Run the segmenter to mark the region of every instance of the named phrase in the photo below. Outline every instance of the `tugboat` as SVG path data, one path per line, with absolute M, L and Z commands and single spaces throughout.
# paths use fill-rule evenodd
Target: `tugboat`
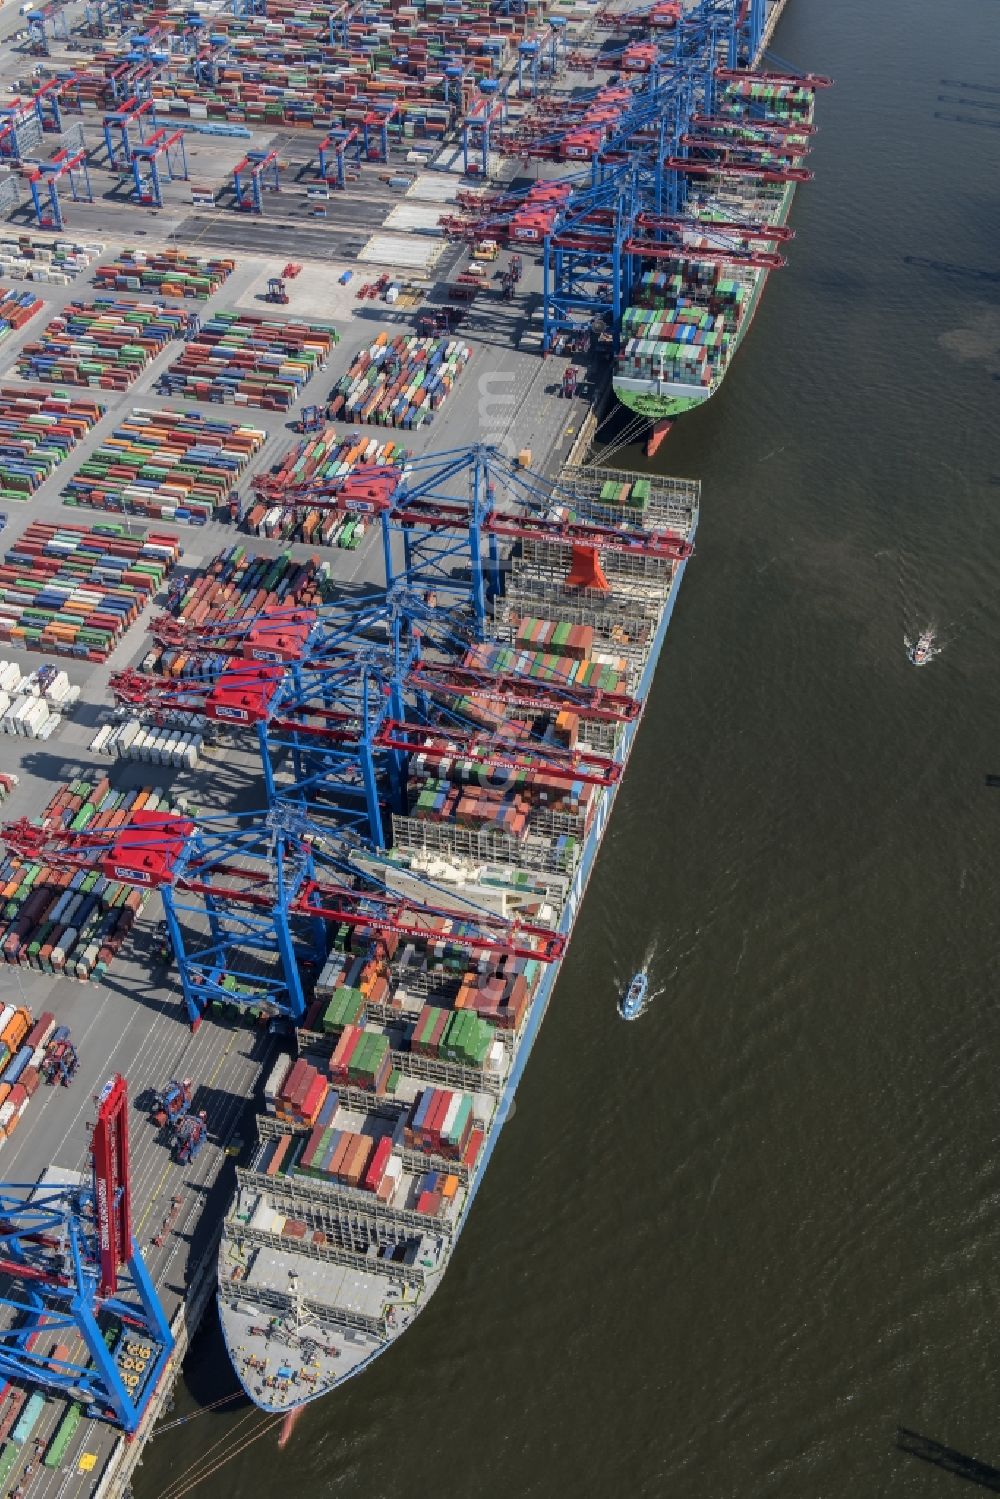
M 907 653 L 910 663 L 917 667 L 928 663 L 936 653 L 935 648 L 935 634 L 932 627 L 928 627 L 919 634 L 916 640 L 908 645 Z
M 642 1012 L 648 991 L 648 976 L 645 970 L 640 970 L 632 978 L 619 1003 L 619 1014 L 626 1020 L 635 1020 Z

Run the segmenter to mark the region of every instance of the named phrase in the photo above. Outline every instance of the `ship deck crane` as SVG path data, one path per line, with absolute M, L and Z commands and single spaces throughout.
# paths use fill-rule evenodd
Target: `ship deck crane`
M 329 925 L 367 932 L 375 939 L 387 932 L 416 941 L 451 944 L 467 953 L 504 955 L 549 962 L 562 956 L 565 936 L 545 926 L 504 918 L 456 899 L 455 894 L 425 880 L 428 903 L 419 903 L 387 885 L 378 870 L 390 868 L 378 854 L 369 855 L 362 867 L 340 838 L 287 806 L 233 818 L 206 820 L 199 824 L 180 814 L 138 811 L 124 827 L 92 833 L 42 829 L 24 819 L 0 828 L 0 839 L 11 852 L 27 858 L 43 858 L 67 869 L 99 868 L 107 877 L 134 888 L 159 891 L 191 1027 L 197 1029 L 211 1001 L 249 1005 L 300 1024 L 306 1008 L 302 972 L 326 961 Z
M 138 1429 L 173 1348 L 174 1338 L 132 1231 L 128 1144 L 127 1091 L 124 1079 L 118 1075 L 106 1084 L 97 1100 L 97 1116 L 91 1139 L 92 1178 L 77 1185 L 0 1182 L 0 1303 L 12 1323 L 0 1331 L 0 1378 L 39 1385 L 82 1403 L 92 1418 L 111 1420 L 131 1435 Z M 129 1385 L 105 1338 L 106 1329 L 123 1325 L 142 1332 L 152 1352 L 142 1375 Z M 67 1353 L 56 1359 L 36 1346 L 43 1331 L 69 1347 L 82 1340 L 85 1354 Z

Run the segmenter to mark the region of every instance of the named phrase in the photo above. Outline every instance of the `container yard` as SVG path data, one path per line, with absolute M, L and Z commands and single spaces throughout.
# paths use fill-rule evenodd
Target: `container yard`
M 43 301 L 32 292 L 16 290 L 0 285 L 0 343 L 12 332 L 23 328 L 31 318 L 43 308 Z
M 0 184 L 0 280 L 14 295 L 1 344 L 0 491 L 12 500 L 0 570 L 0 728 L 4 733 L 0 997 L 31 1026 L 0 1071 L 0 1158 L 12 1183 L 43 1179 L 68 1233 L 80 1182 L 102 1189 L 100 1143 L 130 1122 L 132 1230 L 143 1265 L 120 1258 L 140 1306 L 134 1328 L 105 1314 L 108 1265 L 80 1291 L 100 1335 L 28 1333 L 32 1373 L 0 1388 L 0 1475 L 36 1495 L 120 1495 L 167 1398 L 190 1332 L 214 1291 L 235 1370 L 254 1403 L 283 1412 L 332 1388 L 390 1346 L 440 1285 L 539 1029 L 635 735 L 698 522 L 698 484 L 581 467 L 614 369 L 612 345 L 641 307 L 660 318 L 653 336 L 710 349 L 724 306 L 687 318 L 676 292 L 702 273 L 646 256 L 635 288 L 610 287 L 611 240 L 677 240 L 673 228 L 647 226 L 613 170 L 594 211 L 579 243 L 556 244 L 599 164 L 645 151 L 642 71 L 598 112 L 589 97 L 627 44 L 651 47 L 648 26 L 574 3 L 532 4 L 516 15 L 424 4 L 331 15 L 269 1 L 263 13 L 213 14 L 211 39 L 192 49 L 187 12 L 136 6 L 131 23 L 98 9 L 0 17 L 0 76 L 21 187 Z M 50 1016 L 59 1032 L 50 1088 L 4 1073 Z M 739 66 L 759 53 L 781 6 L 732 6 Z M 741 140 L 740 165 L 778 174 L 776 98 L 766 97 L 767 139 Z M 119 512 L 118 518 L 69 523 L 65 505 Z M 203 873 L 226 867 L 226 886 L 206 905 Z M 28 1237 L 41 1285 L 55 1267 Z M 688 5 L 691 53 L 706 44 Z M 320 1330 L 300 1338 L 300 1312 Z
M 472 355 L 471 347 L 461 341 L 380 334 L 372 345 L 361 352 L 331 392 L 328 413 L 331 418 L 410 429 L 430 420 L 447 398 Z
M 281 412 L 291 407 L 315 372 L 325 369 L 337 337 L 334 329 L 313 323 L 297 323 L 237 313 L 220 313 L 206 321 L 194 337 L 187 342 L 181 356 L 160 379 L 159 388 L 163 394 L 186 396 L 195 400 L 223 400 Z
M 2 386 L 0 390 L 0 495 L 6 501 L 23 501 L 36 491 L 101 419 L 105 409 L 100 403 L 86 399 L 78 399 L 44 389 Z
M 76 657 L 92 662 L 104 661 L 161 585 L 180 555 L 175 536 L 149 533 L 143 540 L 130 538 L 122 527 L 105 521 L 90 528 L 73 524 L 53 525 L 35 521 L 7 551 L 0 572 L 0 641 L 27 649 Z
M 195 411 L 135 408 L 77 472 L 62 491 L 65 503 L 138 515 L 157 520 L 211 519 L 230 515 L 231 495 L 244 470 L 266 441 L 265 431 L 240 423 L 208 418 Z
M 235 262 L 229 258 L 197 257 L 176 249 L 165 250 L 160 254 L 125 248 L 114 263 L 98 265 L 94 279 L 98 287 L 117 291 L 150 292 L 169 298 L 190 297 L 205 301 L 221 288 L 235 268 Z
M 17 372 L 22 378 L 124 391 L 169 342 L 182 334 L 186 315 L 158 304 L 121 301 L 98 297 L 94 302 L 69 302 L 63 315 L 50 322 L 41 340 L 25 344 L 17 363 Z

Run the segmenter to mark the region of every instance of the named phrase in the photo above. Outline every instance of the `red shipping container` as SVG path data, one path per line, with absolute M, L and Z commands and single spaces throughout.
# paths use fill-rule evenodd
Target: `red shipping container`
M 454 1095 L 448 1090 L 443 1089 L 438 1092 L 432 1105 L 428 1112 L 428 1116 L 424 1126 L 425 1130 L 436 1138 L 439 1137 L 449 1106 Z
M 364 1176 L 364 1185 L 368 1190 L 377 1191 L 383 1179 L 392 1150 L 392 1140 L 390 1136 L 384 1136 L 377 1144 Z
M 323 1076 L 317 1075 L 310 1086 L 304 1098 L 301 1110 L 301 1117 L 306 1120 L 312 1122 L 325 1100 L 329 1085 Z
M 468 1143 L 462 1155 L 462 1161 L 465 1166 L 471 1169 L 477 1159 L 485 1138 L 483 1130 L 477 1127 L 472 1129 Z
M 286 1101 L 291 1099 L 307 1064 L 303 1059 L 299 1059 L 292 1066 L 279 1092 L 279 1098 Z
M 289 1099 L 289 1103 L 294 1111 L 301 1113 L 303 1104 L 310 1091 L 314 1086 L 318 1075 L 316 1068 L 305 1062 L 302 1073 Z
M 363 1035 L 363 1026 L 346 1026 L 331 1059 L 330 1068 L 331 1075 L 338 1078 L 346 1078 L 350 1061 Z
M 26 1039 L 25 1043 L 35 1049 L 46 1041 L 55 1027 L 55 1018 L 50 1012 L 44 1012 L 38 1019 Z

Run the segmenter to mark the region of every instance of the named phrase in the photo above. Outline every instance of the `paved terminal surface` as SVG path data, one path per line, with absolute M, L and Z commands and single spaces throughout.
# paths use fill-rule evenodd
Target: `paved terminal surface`
M 103 984 L 85 984 L 24 969 L 0 967 L 0 999 L 51 1011 L 72 1030 L 81 1070 L 70 1088 L 41 1088 L 17 1132 L 0 1152 L 0 1168 L 6 1180 L 32 1182 L 50 1166 L 85 1170 L 95 1094 L 114 1071 L 130 1082 L 134 1230 L 172 1318 L 197 1280 L 200 1263 L 214 1267 L 214 1241 L 234 1183 L 226 1150 L 235 1151 L 252 1114 L 249 1100 L 271 1044 L 263 1031 L 208 1022 L 192 1037 L 172 978 L 150 965 L 160 903 L 153 897 Z M 417 272 L 355 259 L 400 204 L 433 204 L 436 191 L 403 197 L 367 166 L 344 193 L 331 195 L 325 220 L 306 217 L 314 134 L 287 131 L 240 140 L 187 135 L 191 180 L 219 189 L 215 210 L 193 210 L 190 183 L 166 183 L 164 210 L 155 213 L 130 202 L 130 183 L 105 166 L 99 114 L 82 117 L 96 201 L 75 204 L 64 190 L 65 238 L 104 247 L 68 286 L 33 283 L 45 309 L 0 344 L 0 383 L 18 385 L 13 365 L 23 343 L 41 339 L 45 326 L 70 300 L 95 297 L 93 266 L 111 261 L 124 246 L 151 249 L 173 244 L 194 253 L 224 253 L 238 257 L 237 271 L 209 301 L 183 304 L 201 315 L 232 308 L 333 322 L 341 337 L 327 368 L 313 376 L 298 405 L 322 403 L 359 348 L 381 331 L 413 331 L 420 310 L 447 302 L 445 287 L 468 256 L 468 248 L 436 239 Z M 499 276 L 507 255 L 488 269 L 494 277 L 455 335 L 472 345 L 473 358 L 434 421 L 409 434 L 372 426 L 363 430 L 376 438 L 397 437 L 415 456 L 488 441 L 512 456 L 528 447 L 535 467 L 552 474 L 566 460 L 595 394 L 589 381 L 573 401 L 559 397 L 566 358 L 540 358 L 541 265 L 522 247 L 524 276 L 511 303 L 500 299 Z M 104 665 L 60 661 L 83 695 L 50 741 L 0 738 L 0 764 L 20 781 L 0 813 L 3 820 L 36 815 L 64 781 L 78 774 L 111 774 L 115 787 L 156 784 L 207 811 L 258 805 L 261 791 L 251 755 L 218 749 L 194 772 L 104 760 L 87 747 L 109 710 L 108 674 L 142 658 L 152 604 Z M 298 438 L 294 415 L 162 397 L 152 387 L 182 347 L 175 343 L 151 363 L 126 393 L 91 392 L 108 406 L 104 417 L 47 482 L 22 505 L 7 504 L 0 553 L 34 520 L 91 523 L 100 512 L 63 506 L 60 490 L 132 407 L 191 409 L 261 427 L 269 438 L 238 486 L 245 500 L 252 476 L 271 467 Z M 123 1445 L 113 1428 L 90 1420 L 82 1422 L 58 1471 L 41 1466 L 33 1438 L 51 1439 L 66 1407 L 53 1396 L 7 1485 L 36 1499 L 117 1493 L 124 1482 Z M 176 1165 L 144 1106 L 150 1092 L 174 1077 L 192 1078 L 197 1109 L 206 1111 L 210 1141 L 191 1167 Z M 9 4 L 0 11 L 0 97 L 13 94 L 82 59 L 79 49 L 54 41 L 53 56 L 38 63 L 23 47 L 23 17 Z M 288 165 L 281 195 L 266 197 L 263 218 L 238 214 L 226 189 L 233 165 L 247 148 L 275 145 Z M 323 556 L 347 590 L 380 580 L 382 551 L 372 531 L 357 552 L 239 537 L 256 552 Z M 219 522 L 181 530 L 184 569 L 196 570 L 239 535 L 231 524 Z M 420 294 L 419 305 L 405 310 L 356 296 L 357 287 L 386 271 L 409 278 Z M 264 300 L 267 282 L 291 258 L 303 264 L 286 308 Z M 24 197 L 21 206 L 1 229 L 37 233 Z M 46 658 L 2 646 L 0 653 L 29 673 Z M 65 7 L 70 29 L 83 17 L 82 3 Z M 418 231 L 409 235 L 419 260 L 429 236 Z M 115 293 L 126 300 L 149 301 L 156 295 Z M 81 116 L 65 116 L 67 132 L 79 127 Z M 59 144 L 46 135 L 39 155 Z M 346 288 L 338 283 L 344 270 L 354 273 Z M 3 284 L 26 285 L 1 273 Z

